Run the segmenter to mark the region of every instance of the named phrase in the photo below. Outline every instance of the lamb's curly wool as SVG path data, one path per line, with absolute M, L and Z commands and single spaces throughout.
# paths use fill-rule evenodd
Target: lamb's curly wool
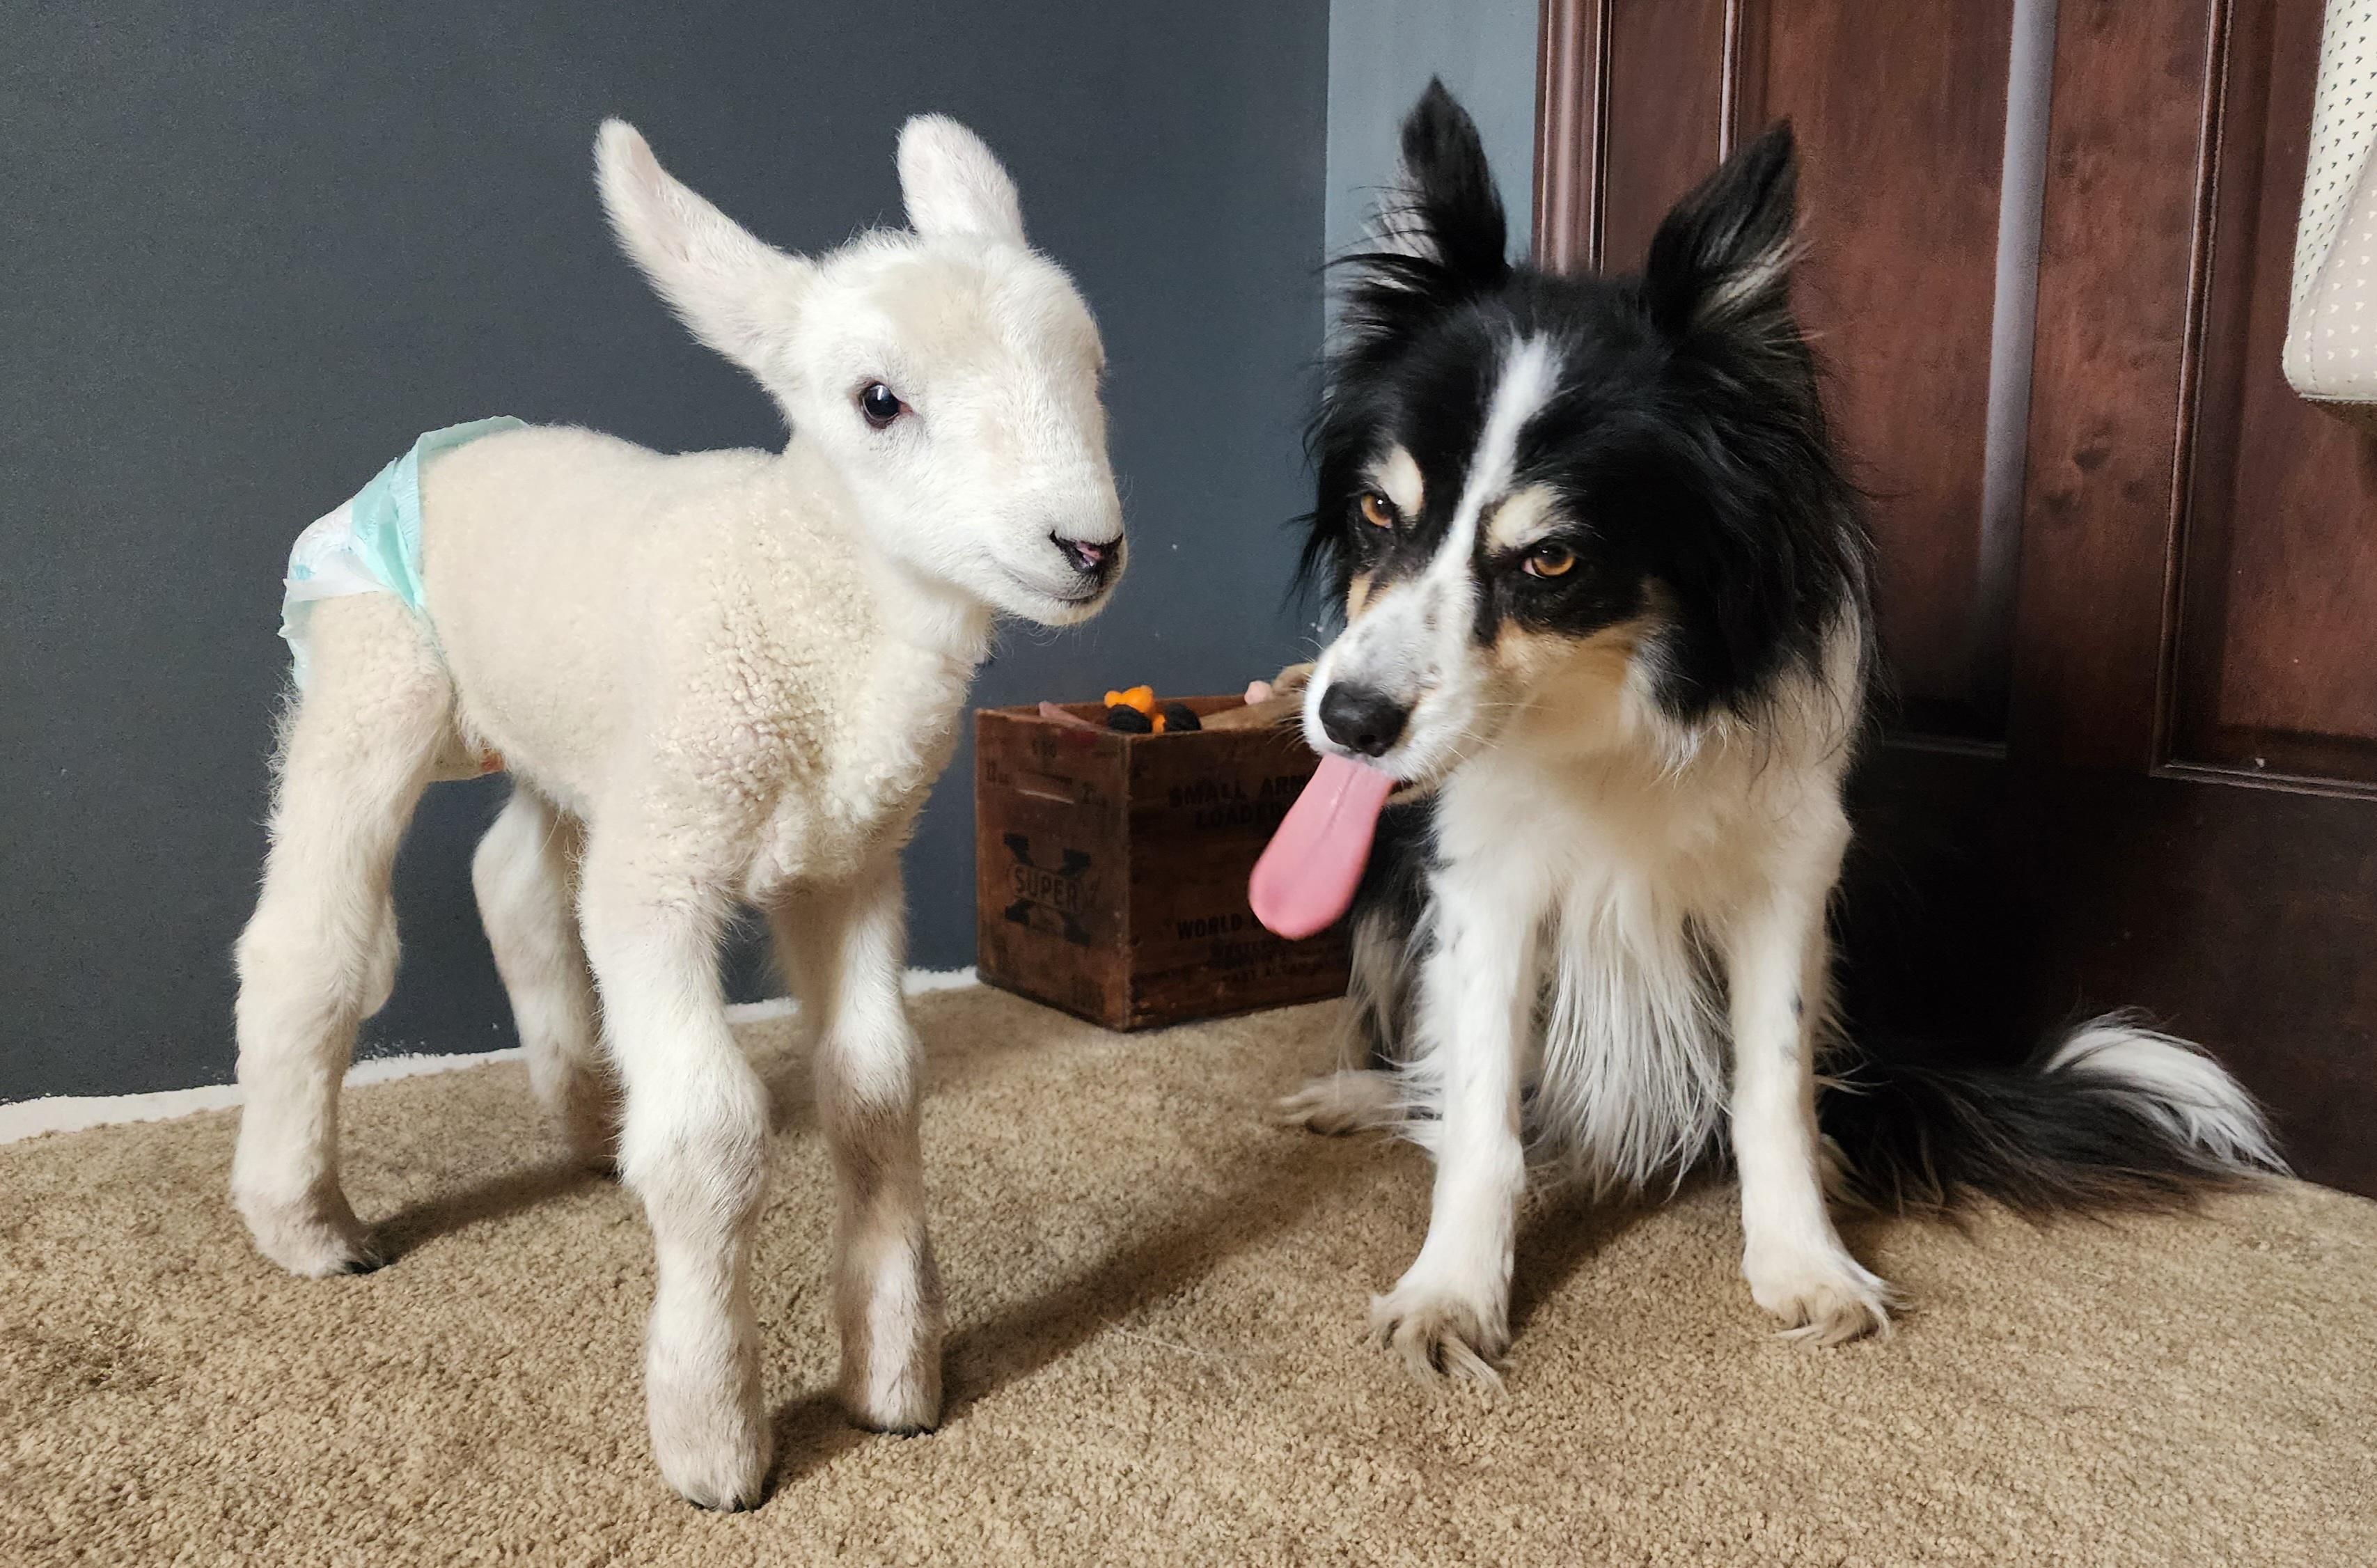
M 1093 322 L 1062 270 L 1026 246 L 1013 186 L 985 148 L 953 122 L 923 116 L 903 129 L 899 164 L 913 232 L 868 234 L 816 261 L 770 249 L 665 174 L 632 128 L 606 124 L 597 146 L 598 181 L 620 241 L 696 335 L 751 372 L 782 406 L 794 433 L 785 449 L 664 456 L 580 429 L 527 429 L 482 438 L 424 466 L 422 519 L 426 619 L 383 593 L 323 601 L 313 616 L 313 677 L 288 714 L 263 895 L 238 948 L 240 1077 L 247 1094 L 233 1193 L 261 1251 L 304 1275 L 369 1268 L 376 1258 L 337 1179 L 336 1093 L 359 1020 L 385 1000 L 396 969 L 388 866 L 420 790 L 460 759 L 500 753 L 517 788 L 474 859 L 474 884 L 540 1095 L 579 1156 L 616 1166 L 643 1200 L 657 1245 L 658 1287 L 648 1343 L 646 1394 L 656 1459 L 679 1492 L 716 1507 L 756 1501 L 770 1459 L 747 1272 L 750 1233 L 765 1179 L 766 1097 L 728 1033 L 714 961 L 723 919 L 738 902 L 764 909 L 818 1044 L 818 1099 L 842 1188 L 836 1293 L 846 1400 L 860 1421 L 892 1430 L 930 1427 L 939 1416 L 939 1292 L 925 1227 L 914 1111 L 915 1046 L 900 995 L 905 934 L 897 855 L 938 771 L 996 613 L 1067 625 L 1095 612 L 1121 569 L 1120 519 L 1096 389 L 1104 358 Z

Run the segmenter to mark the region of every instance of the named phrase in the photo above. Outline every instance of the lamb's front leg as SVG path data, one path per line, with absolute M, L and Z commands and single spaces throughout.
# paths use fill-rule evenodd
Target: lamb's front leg
M 670 1484 L 690 1501 L 712 1508 L 744 1508 L 758 1501 L 770 1459 L 770 1432 L 762 1399 L 758 1335 L 748 1280 L 755 1224 L 765 1183 L 769 1119 L 767 1093 L 729 1032 L 715 965 L 722 904 L 703 890 L 653 873 L 603 844 L 599 828 L 584 873 L 581 906 L 587 950 L 599 987 L 604 1026 L 627 1096 L 619 1147 L 621 1174 L 643 1202 L 654 1241 L 657 1287 L 646 1340 L 646 1394 L 654 1458 Z
M 1519 1068 L 1533 1002 L 1535 916 L 1490 879 L 1482 879 L 1475 896 L 1463 896 L 1457 873 L 1439 878 L 1438 942 L 1421 975 L 1418 1016 L 1423 1046 L 1440 1076 L 1439 1125 L 1430 1223 L 1420 1254 L 1392 1291 L 1372 1300 L 1372 1333 L 1419 1374 L 1452 1373 L 1488 1384 L 1499 1383 L 1493 1363 L 1509 1346 L 1509 1303 L 1517 1209 L 1525 1183 Z
M 940 1418 L 943 1302 L 926 1224 L 917 1112 L 919 1047 L 901 993 L 905 960 L 904 910 L 897 858 L 887 858 L 854 885 L 794 900 L 771 913 L 781 959 L 814 1031 L 817 1102 L 839 1182 L 835 1304 L 842 1348 L 841 1394 L 854 1419 L 877 1430 L 913 1432 L 932 1428 Z
M 1825 1205 L 1822 1149 L 1815 1117 L 1814 1044 L 1829 1006 L 1830 960 L 1825 912 L 1845 836 L 1845 827 L 1734 919 L 1726 943 L 1734 1050 L 1732 1139 L 1738 1168 L 1745 1242 L 1743 1271 L 1757 1304 L 1782 1319 L 1790 1336 L 1829 1345 L 1889 1329 L 1887 1286 L 1849 1255 Z

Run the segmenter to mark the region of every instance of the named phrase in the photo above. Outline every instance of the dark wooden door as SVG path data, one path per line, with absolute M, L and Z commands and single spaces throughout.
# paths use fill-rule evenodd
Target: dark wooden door
M 1547 265 L 1633 269 L 1664 206 L 1771 118 L 1792 118 L 1804 156 L 1802 313 L 1830 364 L 1836 418 L 1871 494 L 1884 563 L 1878 608 L 1895 687 L 1887 735 L 1856 784 L 1860 835 L 1842 913 L 1845 989 L 1859 1027 L 1907 1032 L 1965 1052 L 2015 1052 L 2074 1014 L 2126 1005 L 2216 1049 L 2275 1109 L 2299 1169 L 2317 1180 L 2377 1191 L 2377 442 L 2296 400 L 2278 372 L 2322 8 L 2314 0 L 1545 0 L 1538 128 L 1536 248 Z

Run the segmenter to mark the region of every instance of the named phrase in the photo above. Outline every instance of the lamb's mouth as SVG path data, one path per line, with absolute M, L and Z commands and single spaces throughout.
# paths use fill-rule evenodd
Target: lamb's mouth
M 1009 581 L 1033 597 L 1072 608 L 1077 608 L 1095 602 L 1106 593 L 1111 584 L 1111 580 L 1093 585 L 1084 591 L 1071 593 L 1061 592 L 1012 569 L 1002 565 L 1000 569 Z

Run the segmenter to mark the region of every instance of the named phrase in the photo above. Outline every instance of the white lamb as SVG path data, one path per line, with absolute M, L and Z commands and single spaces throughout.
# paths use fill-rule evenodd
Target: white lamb
M 288 716 L 261 900 L 237 947 L 239 1077 L 246 1095 L 232 1192 L 261 1251 L 293 1273 L 322 1275 L 374 1266 L 373 1240 L 340 1189 L 337 1097 L 358 1022 L 386 1001 L 397 962 L 389 864 L 423 787 L 463 760 L 498 752 L 517 784 L 474 858 L 474 886 L 539 1095 L 580 1157 L 616 1166 L 645 1204 L 657 1255 L 645 1374 L 651 1443 L 667 1481 L 699 1504 L 739 1508 L 758 1501 L 771 1459 L 747 1269 L 766 1168 L 767 1095 L 730 1034 L 715 964 L 723 924 L 738 903 L 764 909 L 816 1046 L 817 1104 L 841 1188 L 836 1290 L 843 1397 L 857 1421 L 888 1431 L 930 1428 L 939 1417 L 942 1307 L 922 1207 L 914 1038 L 902 1001 L 905 924 L 898 860 L 1000 612 L 1057 627 L 1094 614 L 1122 569 L 1119 504 L 1105 452 L 1099 333 L 1065 272 L 1027 247 L 1012 182 L 971 132 L 929 115 L 905 125 L 898 165 L 912 232 L 873 232 L 814 261 L 769 248 L 666 174 L 631 126 L 606 123 L 595 148 L 600 191 L 623 246 L 698 337 L 754 375 L 791 423 L 786 449 L 665 456 L 578 428 L 526 428 L 480 438 L 424 464 L 421 615 L 388 592 L 311 604 L 309 673 Z

